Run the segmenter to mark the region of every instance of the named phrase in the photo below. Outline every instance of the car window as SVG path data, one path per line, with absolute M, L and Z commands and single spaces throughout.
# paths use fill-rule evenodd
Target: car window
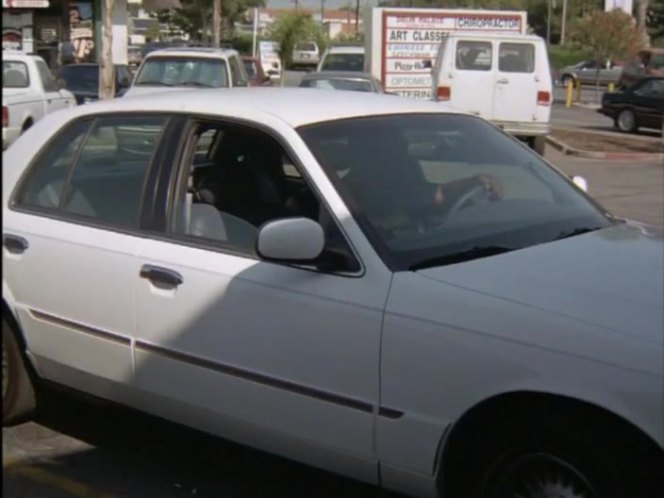
M 651 97 L 664 98 L 664 80 L 649 80 L 641 84 L 636 90 L 635 88 L 634 93 L 640 96 Z
M 235 56 L 229 57 L 229 62 L 231 69 L 233 85 L 234 87 L 243 86 L 247 86 L 247 79 L 245 71 L 243 66 L 240 62 L 239 58 Z
M 398 268 L 408 269 L 432 258 L 448 256 L 477 247 L 503 247 L 517 249 L 549 241 L 578 229 L 608 226 L 609 222 L 599 209 L 565 178 L 528 149 L 480 118 L 448 114 L 414 114 L 410 115 L 375 116 L 320 123 L 299 128 L 299 132 L 365 232 L 381 254 L 389 254 Z
M 300 86 L 303 87 L 323 89 L 334 90 L 341 90 L 367 92 L 373 92 L 374 90 L 370 81 L 366 80 L 359 80 L 339 78 L 317 78 L 315 79 L 307 79 L 302 81 Z
M 91 124 L 90 119 L 76 122 L 57 135 L 43 150 L 39 152 L 35 161 L 30 167 L 20 187 L 20 192 L 16 198 L 16 203 L 20 205 L 48 209 L 57 209 L 60 204 L 62 189 L 75 159 L 79 148 Z
M 144 85 L 149 86 L 172 86 L 229 87 L 229 78 L 227 65 L 225 60 L 208 58 L 186 57 L 175 57 L 157 56 L 146 60 L 136 76 L 134 86 Z
M 3 61 L 3 79 L 2 77 L 3 88 L 29 88 L 30 82 L 28 69 L 25 63 L 18 61 Z
M 460 41 L 457 43 L 456 58 L 456 68 L 461 70 L 488 71 L 491 69 L 492 61 L 492 46 L 490 42 L 468 41 Z
M 535 46 L 530 43 L 500 43 L 499 52 L 499 70 L 503 72 L 518 73 L 533 73 L 535 69 Z
M 310 42 L 301 42 L 297 44 L 296 43 L 295 50 L 300 51 L 314 51 L 318 50 L 315 44 Z
M 167 118 L 163 116 L 117 116 L 100 118 L 95 121 L 83 144 L 69 181 L 64 192 L 61 205 L 64 212 L 89 218 L 99 222 L 125 228 L 135 228 L 138 224 L 139 211 L 145 178 Z
M 359 269 L 349 247 L 332 217 L 297 169 L 294 162 L 277 140 L 261 131 L 242 126 L 216 125 L 207 123 L 201 125 L 191 139 L 197 143 L 192 148 L 195 152 L 188 162 L 188 173 L 186 183 L 181 189 L 177 210 L 170 223 L 172 234 L 185 237 L 247 255 L 254 256 L 259 227 L 266 222 L 289 217 L 305 217 L 320 222 L 326 234 L 327 243 L 337 251 L 347 255 L 349 261 L 355 261 L 353 268 Z
M 325 58 L 322 66 L 322 70 L 331 71 L 356 71 L 360 72 L 364 70 L 364 54 L 354 54 L 330 53 Z
M 48 67 L 43 60 L 35 59 L 36 66 L 45 92 L 57 92 L 59 89 L 56 81 Z

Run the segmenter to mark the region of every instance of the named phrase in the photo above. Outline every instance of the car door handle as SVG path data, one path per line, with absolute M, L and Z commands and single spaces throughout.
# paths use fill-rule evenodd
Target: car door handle
M 183 283 L 183 278 L 178 272 L 169 269 L 147 264 L 142 266 L 139 274 L 141 278 L 145 278 L 156 284 L 158 283 L 170 287 L 177 287 Z
M 501 78 L 497 80 L 498 85 L 499 84 L 508 84 L 509 82 L 510 81 L 506 78 Z
M 24 238 L 19 236 L 11 235 L 3 235 L 3 246 L 11 253 L 16 254 L 20 254 L 24 252 L 28 249 L 29 245 L 28 241 Z

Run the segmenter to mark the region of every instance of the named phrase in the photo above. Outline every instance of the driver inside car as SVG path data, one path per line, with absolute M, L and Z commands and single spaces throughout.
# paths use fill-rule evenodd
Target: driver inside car
M 369 136 L 348 138 L 343 153 L 334 154 L 335 160 L 333 166 L 343 185 L 347 190 L 356 209 L 367 217 L 373 226 L 384 232 L 389 232 L 413 229 L 423 231 L 428 225 L 441 225 L 449 214 L 478 203 L 498 201 L 503 197 L 503 184 L 494 176 L 486 173 L 474 174 L 444 183 L 432 183 L 426 179 L 419 162 L 409 154 L 407 142 L 401 136 L 387 133 L 380 137 L 383 146 L 377 156 L 373 147 L 369 156 L 369 148 L 364 145 Z M 376 162 L 380 165 L 381 175 L 374 175 Z M 392 195 L 391 192 L 400 192 L 399 196 Z

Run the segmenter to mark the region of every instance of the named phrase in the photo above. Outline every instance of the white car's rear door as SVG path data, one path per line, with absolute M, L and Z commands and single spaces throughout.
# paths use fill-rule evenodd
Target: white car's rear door
M 112 381 L 105 386 L 130 385 L 133 376 L 131 346 L 134 330 L 134 298 L 133 294 L 135 258 L 143 238 L 138 230 L 143 187 L 151 163 L 152 151 L 165 125 L 164 116 L 100 117 L 96 119 L 81 119 L 69 126 L 40 152 L 34 165 L 21 184 L 13 208 L 7 211 L 3 226 L 3 253 L 4 279 L 14 298 L 20 324 L 26 337 L 30 352 L 36 358 L 41 373 L 46 377 L 83 390 L 95 392 L 100 388 L 99 380 Z M 146 131 L 132 147 L 126 143 L 128 135 L 120 131 L 128 125 L 141 126 L 152 131 L 149 137 Z M 104 390 L 103 395 L 113 397 L 111 391 Z M 32 155 L 26 150 L 25 157 L 29 159 Z

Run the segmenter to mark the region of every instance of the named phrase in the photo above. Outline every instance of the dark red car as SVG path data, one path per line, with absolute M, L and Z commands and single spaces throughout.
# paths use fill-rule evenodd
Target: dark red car
M 273 84 L 270 78 L 264 71 L 259 59 L 248 56 L 242 56 L 241 58 L 247 74 L 249 78 L 249 86 L 269 86 Z

